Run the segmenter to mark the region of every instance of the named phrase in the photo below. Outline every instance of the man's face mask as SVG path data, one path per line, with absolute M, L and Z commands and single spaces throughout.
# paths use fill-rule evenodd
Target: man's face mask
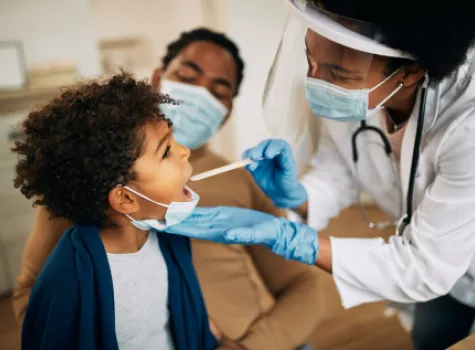
M 134 190 L 127 186 L 123 187 L 137 195 L 157 205 L 167 208 L 165 215 L 165 221 L 163 221 L 156 219 L 136 220 L 126 213 L 126 215 L 134 226 L 139 229 L 145 231 L 153 230 L 160 231 L 166 230 L 166 228 L 180 223 L 191 215 L 198 203 L 200 198 L 198 194 L 187 187 L 187 189 L 191 194 L 192 199 L 187 202 L 172 202 L 168 205 L 157 202 L 146 196 Z
M 209 92 L 206 88 L 167 80 L 162 80 L 160 92 L 168 95 L 181 103 L 178 105 L 166 104 L 160 105 L 160 108 L 169 119 L 173 122 L 174 132 L 174 136 L 177 142 L 193 150 L 203 146 L 217 131 L 221 125 L 229 111 L 226 107 Z
M 362 121 L 366 119 L 375 111 L 379 109 L 403 87 L 402 83 L 395 89 L 372 110 L 369 109 L 369 93 L 377 89 L 393 77 L 401 69 L 399 69 L 371 89 L 347 89 L 330 83 L 323 80 L 307 77 L 305 84 L 305 92 L 307 101 L 314 115 L 324 118 L 339 121 L 349 122 Z

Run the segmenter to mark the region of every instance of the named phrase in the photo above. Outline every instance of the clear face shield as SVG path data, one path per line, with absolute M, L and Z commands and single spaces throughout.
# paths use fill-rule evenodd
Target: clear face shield
M 266 125 L 272 136 L 287 140 L 292 145 L 298 161 L 305 165 L 311 165 L 318 144 L 321 119 L 318 114 L 335 114 L 342 121 L 349 121 L 342 117 L 349 116 L 354 119 L 356 114 L 362 121 L 370 111 L 368 98 L 371 92 L 386 81 L 382 77 L 369 74 L 377 56 L 408 58 L 411 56 L 381 44 L 383 37 L 375 25 L 331 13 L 319 7 L 315 1 L 297 0 L 286 0 L 290 12 L 276 56 L 269 73 L 263 98 L 263 113 Z
M 376 188 L 393 191 L 400 176 L 391 156 L 391 147 L 380 128 L 371 125 L 369 120 L 372 114 L 400 90 L 399 86 L 377 101 L 372 101 L 372 92 L 379 88 L 396 74 L 383 74 L 385 62 L 380 56 L 407 59 L 413 59 L 410 55 L 382 44 L 384 37 L 375 25 L 331 13 L 320 7 L 318 2 L 302 0 L 286 0 L 290 12 L 276 56 L 269 73 L 263 98 L 263 115 L 268 129 L 273 137 L 283 138 L 291 144 L 296 158 L 302 167 L 309 166 L 318 171 L 326 172 L 331 171 L 332 164 L 321 155 L 314 157 L 319 143 L 328 142 L 320 134 L 322 118 L 340 121 L 358 121 L 347 127 L 354 128 L 353 139 L 348 140 L 348 149 L 353 155 L 355 173 L 358 178 L 358 186 L 369 188 L 375 184 L 369 184 L 359 177 L 359 168 L 369 167 L 368 161 L 376 163 L 380 169 L 391 169 L 392 173 L 389 177 L 384 171 L 375 175 L 371 181 L 379 181 Z M 363 201 L 360 197 L 360 203 L 363 215 L 372 228 L 385 228 L 393 225 L 395 221 L 373 222 L 364 209 Z M 400 204 L 398 212 L 390 213 L 392 217 L 399 218 L 403 210 L 403 194 L 399 191 L 395 195 Z

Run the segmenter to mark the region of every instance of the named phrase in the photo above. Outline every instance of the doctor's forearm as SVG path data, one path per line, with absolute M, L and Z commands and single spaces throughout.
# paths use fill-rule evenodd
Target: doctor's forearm
M 332 273 L 332 259 L 331 242 L 329 237 L 320 237 L 318 238 L 319 242 L 319 249 L 316 262 L 315 261 L 315 265 L 326 271 L 330 273 Z

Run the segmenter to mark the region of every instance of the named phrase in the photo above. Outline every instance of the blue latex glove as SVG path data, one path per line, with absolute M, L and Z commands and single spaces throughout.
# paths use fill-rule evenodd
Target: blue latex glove
M 250 158 L 256 162 L 247 167 L 257 184 L 263 191 L 273 202 L 279 208 L 291 209 L 296 208 L 303 204 L 307 199 L 307 192 L 297 178 L 297 165 L 292 153 L 291 147 L 286 141 L 279 139 L 270 139 L 262 142 L 255 147 L 247 150 L 243 153 L 243 158 Z
M 183 235 L 196 239 L 208 240 L 226 244 L 242 244 L 246 245 L 257 244 L 264 244 L 275 253 L 289 260 L 294 260 L 308 264 L 314 264 L 316 260 L 318 251 L 318 233 L 305 224 L 295 223 L 283 218 L 277 218 L 268 214 L 248 209 L 229 207 L 198 207 L 189 218 L 178 224 L 168 227 L 166 232 Z

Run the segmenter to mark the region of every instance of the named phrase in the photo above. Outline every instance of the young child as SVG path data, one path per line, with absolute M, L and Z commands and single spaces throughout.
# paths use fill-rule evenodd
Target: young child
M 29 115 L 23 125 L 25 136 L 13 149 L 19 156 L 15 184 L 27 198 L 34 198 L 37 205 L 45 206 L 53 217 L 65 217 L 76 225 L 66 231 L 56 248 L 48 258 L 33 288 L 22 328 L 22 348 L 51 350 L 96 349 L 184 350 L 213 349 L 218 345 L 209 328 L 208 318 L 192 264 L 189 241 L 183 237 L 155 232 L 154 228 L 163 229 L 184 219 L 193 211 L 199 197 L 185 186 L 193 170 L 188 162 L 189 150 L 174 141 L 170 124 L 159 110 L 159 104 L 174 103 L 166 96 L 153 92 L 150 86 L 123 73 L 103 82 L 94 82 L 64 91 L 61 96 Z

